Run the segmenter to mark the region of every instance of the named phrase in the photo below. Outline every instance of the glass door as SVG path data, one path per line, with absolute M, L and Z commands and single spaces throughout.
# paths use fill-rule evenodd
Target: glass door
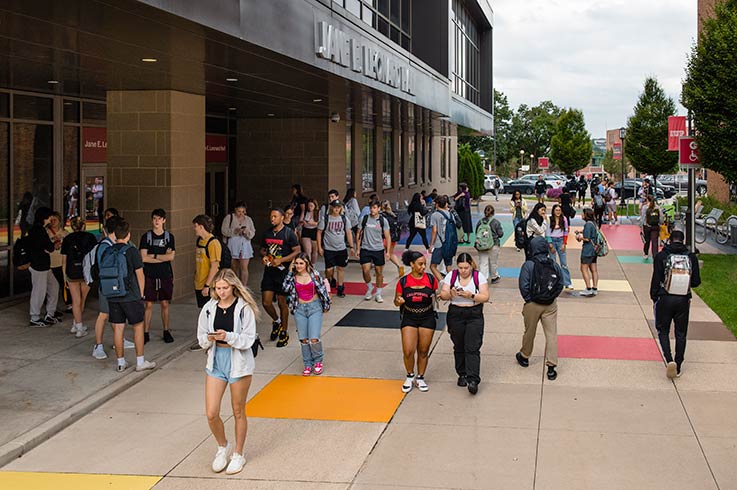
M 224 216 L 228 214 L 227 203 L 228 177 L 228 163 L 206 163 L 205 188 L 205 213 L 212 218 L 215 225 L 215 234 L 219 235 L 221 226 Z

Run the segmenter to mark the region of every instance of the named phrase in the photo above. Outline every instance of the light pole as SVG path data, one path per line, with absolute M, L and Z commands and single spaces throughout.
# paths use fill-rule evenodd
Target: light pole
M 625 187 L 624 183 L 625 179 L 625 154 L 624 152 L 625 146 L 626 128 L 622 127 L 619 130 L 619 134 L 621 142 L 621 155 L 622 165 L 621 188 L 620 190 L 621 194 L 621 205 L 626 207 L 625 191 Z
M 531 163 L 530 166 L 530 170 L 532 170 L 534 162 L 534 158 L 535 158 L 534 154 L 530 154 Z
M 524 150 L 520 150 L 519 154 L 520 154 L 519 164 L 517 167 L 516 172 L 516 176 L 517 180 L 519 178 L 519 174 L 520 166 L 523 165 L 524 165 L 524 156 L 525 152 Z

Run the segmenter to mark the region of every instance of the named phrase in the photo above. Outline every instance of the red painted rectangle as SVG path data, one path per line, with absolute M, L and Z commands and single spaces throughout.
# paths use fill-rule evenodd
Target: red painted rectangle
M 662 361 L 662 357 L 658 346 L 655 340 L 650 338 L 605 337 L 595 336 L 574 336 L 560 335 L 558 339 L 558 356 L 564 358 L 597 359 L 624 360 L 657 361 Z M 616 328 L 616 323 L 612 323 L 609 328 Z
M 668 151 L 679 151 L 679 139 L 687 135 L 686 129 L 687 125 L 686 116 L 668 116 Z
M 613 226 L 605 225 L 601 228 L 604 235 L 605 235 L 611 250 L 622 251 L 642 251 L 643 244 L 640 235 L 641 227 L 636 225 L 623 225 Z
M 82 153 L 81 157 L 82 163 L 106 163 L 106 153 L 107 145 L 106 128 L 96 127 L 82 127 Z
M 365 295 L 367 291 L 367 287 L 365 283 L 361 282 L 345 282 L 344 285 L 345 290 L 345 294 L 351 296 L 361 296 Z M 393 297 L 394 293 L 393 291 L 387 291 L 386 293 L 391 297 Z M 337 289 L 333 288 L 330 294 L 337 294 Z M 371 284 L 375 286 L 375 282 Z M 387 287 L 385 283 L 383 287 Z
M 206 162 L 211 163 L 227 163 L 228 160 L 227 155 L 227 137 L 223 135 L 206 135 L 206 144 L 205 148 L 206 154 Z
M 549 167 L 549 159 L 546 157 L 539 157 L 538 160 L 538 167 L 541 169 L 548 169 Z

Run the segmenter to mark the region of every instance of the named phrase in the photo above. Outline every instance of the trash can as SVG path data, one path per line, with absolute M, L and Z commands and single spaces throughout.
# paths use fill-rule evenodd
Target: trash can
M 730 245 L 734 247 L 737 247 L 737 224 L 731 224 L 730 227 L 730 234 L 731 238 Z

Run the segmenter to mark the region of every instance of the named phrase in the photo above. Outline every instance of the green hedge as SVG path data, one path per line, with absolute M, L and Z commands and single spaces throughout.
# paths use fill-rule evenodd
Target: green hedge
M 724 203 L 709 195 L 701 197 L 697 197 L 697 204 L 700 200 L 703 206 L 701 214 L 706 215 L 714 208 L 721 209 L 723 213 L 719 223 L 726 221 L 728 217 L 733 215 L 737 216 L 737 205 L 730 203 Z M 686 196 L 679 196 L 677 199 L 679 207 L 686 208 L 688 204 L 688 200 Z

